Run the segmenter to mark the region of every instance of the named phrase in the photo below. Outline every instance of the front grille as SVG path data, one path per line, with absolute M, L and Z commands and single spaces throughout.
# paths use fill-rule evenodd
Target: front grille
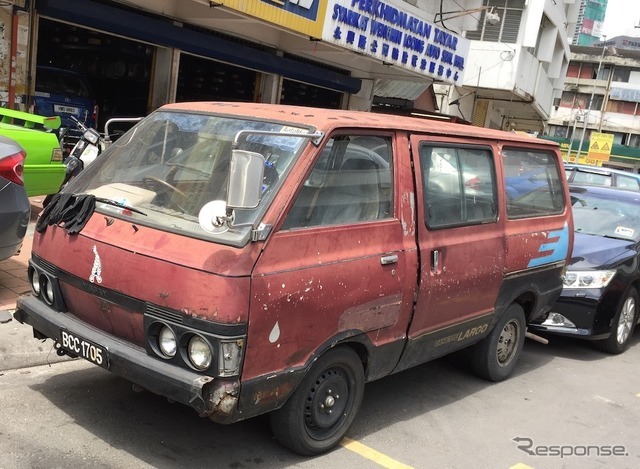
M 183 323 L 183 315 L 178 312 L 153 305 L 147 303 L 145 307 L 145 314 L 152 316 L 156 318 L 165 320 L 166 321 L 170 321 L 176 323 Z

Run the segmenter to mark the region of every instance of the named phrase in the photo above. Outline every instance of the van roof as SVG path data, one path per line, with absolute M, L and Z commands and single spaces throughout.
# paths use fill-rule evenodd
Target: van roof
M 383 129 L 405 129 L 433 134 L 484 139 L 506 140 L 550 147 L 559 147 L 556 142 L 536 138 L 531 136 L 432 119 L 426 119 L 370 112 L 270 104 L 258 103 L 224 102 L 183 102 L 164 105 L 162 109 L 238 115 L 269 119 L 300 124 L 310 124 L 322 129 L 338 127 L 352 127 L 365 126 Z

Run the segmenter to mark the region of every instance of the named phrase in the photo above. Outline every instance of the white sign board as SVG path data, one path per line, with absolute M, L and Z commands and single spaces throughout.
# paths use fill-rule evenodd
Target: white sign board
M 323 40 L 380 60 L 387 64 L 398 66 L 424 75 L 433 79 L 453 84 L 462 84 L 465 65 L 469 51 L 470 41 L 452 32 L 424 20 L 419 9 L 398 0 L 329 0 L 323 31 Z

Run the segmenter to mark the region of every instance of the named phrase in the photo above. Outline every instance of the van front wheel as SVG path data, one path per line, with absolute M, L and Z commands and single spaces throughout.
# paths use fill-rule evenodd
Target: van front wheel
M 300 384 L 282 408 L 272 412 L 270 416 L 271 427 L 275 437 L 282 445 L 297 453 L 307 456 L 320 454 L 329 450 L 339 443 L 353 421 L 361 405 L 364 389 L 364 374 L 362 362 L 354 351 L 345 347 L 340 347 L 331 350 L 317 360 L 305 376 Z
M 508 377 L 512 372 L 521 354 L 525 338 L 526 322 L 523 309 L 520 305 L 513 303 L 504 313 L 490 334 L 472 349 L 472 362 L 474 370 L 479 376 L 491 381 L 500 381 Z

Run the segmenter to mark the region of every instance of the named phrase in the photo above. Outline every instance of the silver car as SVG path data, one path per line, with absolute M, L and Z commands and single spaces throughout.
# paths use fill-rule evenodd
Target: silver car
M 30 217 L 30 203 L 25 190 L 23 178 L 23 170 L 26 153 L 18 143 L 4 136 L 0 136 L 0 261 L 8 258 L 18 253 L 27 229 Z

